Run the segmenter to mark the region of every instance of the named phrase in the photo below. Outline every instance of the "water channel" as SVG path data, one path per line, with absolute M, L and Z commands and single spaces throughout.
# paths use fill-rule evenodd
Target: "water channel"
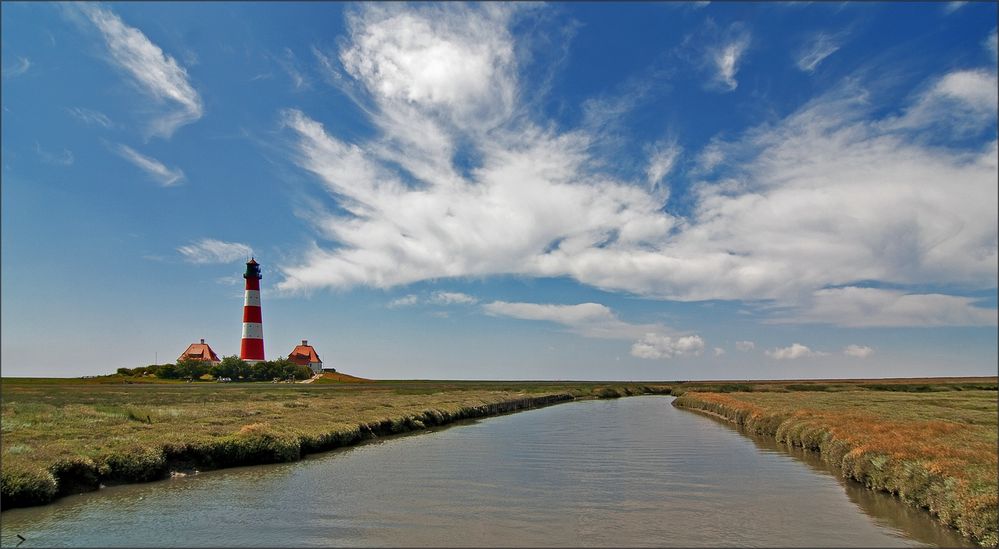
M 934 522 L 928 514 L 841 478 L 810 453 L 789 451 L 765 439 L 746 436 L 720 420 L 672 407 L 672 397 L 647 396 L 571 403 L 456 425 L 414 435 L 401 436 L 310 457 L 295 463 L 227 469 L 146 484 L 110 487 L 97 492 L 67 497 L 47 506 L 5 511 L 0 515 L 0 545 L 12 547 L 25 537 L 19 547 L 86 546 L 114 547 L 471 546 L 728 546 L 859 547 L 968 545 L 962 537 Z

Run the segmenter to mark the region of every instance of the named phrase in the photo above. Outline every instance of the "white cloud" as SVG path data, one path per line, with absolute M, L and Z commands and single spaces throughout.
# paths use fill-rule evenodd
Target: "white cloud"
M 725 354 L 727 354 L 726 353 L 725 349 L 718 347 L 713 348 L 714 356 L 721 356 Z
M 121 156 L 146 172 L 151 177 L 159 182 L 161 186 L 165 187 L 174 186 L 184 179 L 184 172 L 178 168 L 169 168 L 159 161 L 155 159 L 141 154 L 126 145 L 120 144 L 113 149 Z
M 755 349 L 755 343 L 752 341 L 737 341 L 735 344 L 736 349 L 742 352 L 746 352 L 751 351 Z
M 437 291 L 432 294 L 429 302 L 433 304 L 445 305 L 460 304 L 473 304 L 479 300 L 472 296 L 458 292 L 451 292 Z
M 36 153 L 42 161 L 49 164 L 65 166 L 69 166 L 73 164 L 75 160 L 73 153 L 69 150 L 65 149 L 58 153 L 51 152 L 44 149 L 36 142 L 35 147 Z
M 109 117 L 99 111 L 80 107 L 75 107 L 71 108 L 66 108 L 67 112 L 75 118 L 88 125 L 100 126 L 106 128 L 110 128 L 113 124 Z
M 725 155 L 719 142 L 713 140 L 703 148 L 697 158 L 697 162 L 698 170 L 702 172 L 710 172 L 720 165 L 725 159 Z
M 816 68 L 823 60 L 837 51 L 840 47 L 840 38 L 821 32 L 812 38 L 808 45 L 799 52 L 796 64 L 801 71 L 813 72 Z
M 986 326 L 997 324 L 997 310 L 974 306 L 974 298 L 937 294 L 912 294 L 896 290 L 853 287 L 817 290 L 810 303 L 790 317 L 776 320 L 780 322 L 808 322 L 827 323 L 851 327 Z
M 949 15 L 955 12 L 964 6 L 968 1 L 952 1 L 946 3 L 943 7 L 944 12 Z
M 392 308 L 405 307 L 412 306 L 418 304 L 419 300 L 418 296 L 414 294 L 410 294 L 405 296 L 398 298 L 390 302 L 387 307 Z
M 429 297 L 422 299 L 417 294 L 410 294 L 396 299 L 387 304 L 391 308 L 414 306 L 422 303 L 432 305 L 467 305 L 479 302 L 477 298 L 463 293 L 457 292 L 435 291 Z
M 631 354 L 636 357 L 650 359 L 671 358 L 685 356 L 699 356 L 703 351 L 705 343 L 698 335 L 686 336 L 676 338 L 662 334 L 648 333 L 632 345 Z
M 209 238 L 205 238 L 189 245 L 178 247 L 177 250 L 184 256 L 186 261 L 198 264 L 231 263 L 245 260 L 253 254 L 252 249 L 243 243 L 227 242 Z
M 824 353 L 813 351 L 808 347 L 798 343 L 793 343 L 790 347 L 778 348 L 764 351 L 766 355 L 777 360 L 795 359 L 802 358 L 819 356 Z
M 647 182 L 650 189 L 659 196 L 664 203 L 669 195 L 669 187 L 664 185 L 663 179 L 672 171 L 682 150 L 675 139 L 668 141 L 660 141 L 651 146 L 649 153 L 649 162 L 646 172 Z
M 750 43 L 750 34 L 739 27 L 733 27 L 730 31 L 734 36 L 725 41 L 722 45 L 711 51 L 711 59 L 716 71 L 715 80 L 726 91 L 733 91 L 739 86 L 735 77 L 738 71 L 740 61 Z
M 385 288 L 426 280 L 500 274 L 533 277 L 567 277 L 597 288 L 671 300 L 767 300 L 805 312 L 814 292 L 868 280 L 903 285 L 955 285 L 991 289 L 997 276 L 997 144 L 953 149 L 926 145 L 933 125 L 898 126 L 871 113 L 886 112 L 855 79 L 809 102 L 782 120 L 750 130 L 730 141 L 715 139 L 700 153 L 702 169 L 710 168 L 717 178 L 698 181 L 689 192 L 690 214 L 681 219 L 663 211 L 663 197 L 648 188 L 648 178 L 664 171 L 665 161 L 630 182 L 600 172 L 591 128 L 560 132 L 544 121 L 533 122 L 516 101 L 530 90 L 520 90 L 509 23 L 521 7 L 489 4 L 365 5 L 350 18 L 350 35 L 339 51 L 345 79 L 359 84 L 358 99 L 376 127 L 376 137 L 357 143 L 342 141 L 300 110 L 283 113 L 297 165 L 314 174 L 348 214 L 319 213 L 311 217 L 320 235 L 339 244 L 332 249 L 311 248 L 299 264 L 286 265 L 280 288 L 291 291 L 362 285 Z M 927 84 L 971 104 L 980 105 L 978 88 L 941 76 Z M 735 27 L 723 44 L 750 40 Z
M 153 43 L 138 29 L 128 26 L 115 14 L 94 4 L 75 4 L 101 32 L 114 62 L 133 78 L 136 84 L 156 101 L 170 103 L 174 107 L 152 120 L 149 129 L 151 135 L 169 138 L 178 127 L 194 122 L 202 116 L 203 110 L 201 98 L 189 82 L 186 70 L 177 63 L 173 57 L 166 55 L 160 47 Z
M 843 349 L 843 354 L 849 356 L 857 358 L 866 358 L 875 352 L 872 347 L 852 344 Z
M 970 69 L 950 72 L 937 79 L 902 116 L 884 121 L 887 128 L 895 129 L 907 129 L 924 127 L 932 125 L 945 127 L 955 131 L 965 133 L 987 128 L 994 124 L 999 100 L 999 83 L 995 70 Z
M 997 30 L 993 29 L 992 33 L 987 37 L 984 43 L 985 48 L 992 53 L 993 59 L 994 63 L 999 55 L 999 40 L 997 40 Z
M 519 319 L 554 322 L 569 327 L 572 332 L 590 338 L 629 340 L 636 340 L 632 348 L 631 354 L 641 358 L 665 358 L 684 355 L 698 355 L 703 351 L 704 341 L 697 335 L 677 335 L 670 329 L 660 324 L 633 324 L 621 321 L 611 309 L 599 303 L 586 303 L 570 305 L 494 301 L 483 305 L 483 309 L 487 314 L 495 316 L 505 316 Z
M 570 326 L 578 326 L 594 322 L 603 322 L 615 320 L 616 317 L 610 309 L 602 304 L 592 303 L 569 305 L 525 303 L 521 302 L 517 303 L 495 301 L 482 306 L 488 314 L 530 320 L 546 320 Z
M 310 87 L 309 82 L 301 68 L 300 65 L 291 49 L 286 47 L 280 57 L 273 57 L 284 71 L 288 74 L 291 79 L 295 89 L 299 90 Z
M 495 4 L 476 6 L 446 6 L 427 5 L 409 9 L 371 4 L 348 15 L 351 43 L 340 51 L 341 62 L 348 72 L 363 83 L 376 98 L 384 104 L 410 104 L 431 109 L 442 109 L 456 122 L 487 121 L 510 112 L 514 96 L 514 78 L 515 64 L 513 42 L 507 28 L 514 6 Z
M 2 73 L 2 78 L 11 78 L 20 76 L 26 73 L 32 65 L 29 59 L 25 57 L 18 57 L 17 61 L 12 66 L 3 68 Z

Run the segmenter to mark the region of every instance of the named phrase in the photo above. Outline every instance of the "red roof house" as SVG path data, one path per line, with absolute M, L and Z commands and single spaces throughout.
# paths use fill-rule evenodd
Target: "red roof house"
M 192 343 L 187 349 L 187 350 L 178 357 L 178 361 L 185 360 L 185 359 L 192 360 L 203 361 L 213 363 L 219 363 L 220 359 L 217 355 L 205 341 L 204 339 L 200 339 L 200 343 Z
M 299 345 L 289 354 L 288 359 L 292 362 L 296 364 L 308 366 L 316 373 L 321 372 L 323 368 L 321 360 L 313 347 L 308 344 L 307 340 L 302 340 L 301 346 Z

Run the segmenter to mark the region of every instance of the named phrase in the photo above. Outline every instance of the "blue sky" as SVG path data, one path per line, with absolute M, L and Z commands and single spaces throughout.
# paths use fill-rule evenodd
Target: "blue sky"
M 220 355 L 238 353 L 242 310 L 242 264 L 251 253 L 263 264 L 262 301 L 266 356 L 286 355 L 303 338 L 340 371 L 373 378 L 549 379 L 741 379 L 995 375 L 997 358 L 997 75 L 996 3 L 762 3 L 375 4 L 257 3 L 2 3 L 2 375 L 75 376 L 173 360 L 192 342 L 204 337 Z

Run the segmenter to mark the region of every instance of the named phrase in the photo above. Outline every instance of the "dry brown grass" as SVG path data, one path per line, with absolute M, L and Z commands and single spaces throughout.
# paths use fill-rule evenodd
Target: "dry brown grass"
M 983 545 L 996 545 L 997 497 L 997 404 L 995 391 L 940 392 L 928 394 L 856 391 L 828 393 L 803 392 L 727 393 L 688 392 L 676 400 L 676 406 L 699 409 L 723 416 L 755 432 L 774 436 L 779 441 L 820 451 L 826 460 L 842 468 L 844 474 L 874 488 L 892 492 L 908 502 L 927 508 L 942 520 Z

